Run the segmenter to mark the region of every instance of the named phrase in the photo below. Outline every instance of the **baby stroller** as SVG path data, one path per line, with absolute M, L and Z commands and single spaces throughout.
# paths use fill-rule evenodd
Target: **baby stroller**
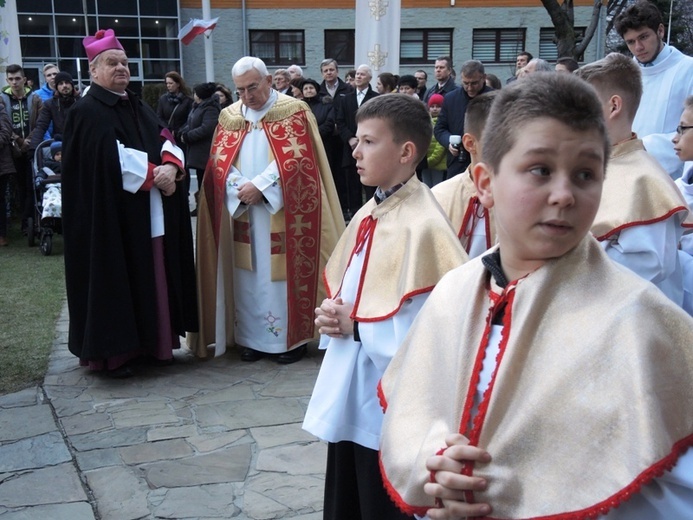
M 53 170 L 60 170 L 51 162 L 53 158 L 51 149 L 54 142 L 51 138 L 40 143 L 36 150 L 32 164 L 34 207 L 33 217 L 29 218 L 27 223 L 28 237 L 28 246 L 33 247 L 38 237 L 40 251 L 45 256 L 51 255 L 52 249 L 53 233 L 62 233 L 61 207 L 61 175 Z M 54 148 L 59 148 L 60 142 L 55 142 Z M 54 165 L 54 169 L 50 169 L 50 165 Z

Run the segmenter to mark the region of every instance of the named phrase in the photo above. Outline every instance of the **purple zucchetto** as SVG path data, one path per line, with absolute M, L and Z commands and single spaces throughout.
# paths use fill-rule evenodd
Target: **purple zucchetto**
M 109 29 L 103 30 L 103 29 L 96 32 L 95 36 L 89 36 L 83 39 L 83 43 L 89 62 L 91 62 L 101 53 L 107 50 L 115 49 L 124 51 L 124 49 L 117 39 L 113 30 Z

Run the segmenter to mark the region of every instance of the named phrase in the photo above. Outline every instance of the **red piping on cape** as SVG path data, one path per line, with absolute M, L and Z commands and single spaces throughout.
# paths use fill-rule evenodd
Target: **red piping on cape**
M 689 211 L 688 208 L 681 206 L 677 206 L 665 214 L 657 218 L 645 221 L 635 221 L 627 223 L 617 227 L 606 233 L 600 236 L 594 236 L 598 241 L 602 241 L 623 230 L 631 227 L 642 226 L 660 222 L 681 211 Z M 682 227 L 693 227 L 693 224 L 685 225 L 681 224 Z
M 486 249 L 490 248 L 492 244 L 490 242 L 490 227 L 488 210 L 481 204 L 478 196 L 474 196 L 470 200 L 464 215 L 460 229 L 458 233 L 458 238 L 466 237 L 464 248 L 467 253 L 470 252 L 472 240 L 472 234 L 479 219 L 484 218 L 486 245 Z M 477 211 L 480 206 L 482 210 L 482 215 L 478 215 Z M 470 224 L 470 217 L 471 219 L 471 227 Z
M 387 477 L 383 464 L 381 454 L 379 451 L 379 464 L 383 485 L 388 495 L 395 505 L 404 513 L 408 515 L 414 515 L 425 516 L 427 511 L 432 507 L 422 506 L 413 506 L 406 503 L 399 494 Z
M 382 379 L 378 381 L 377 390 L 377 394 L 379 402 L 379 403 L 383 411 L 383 415 L 387 410 L 387 401 L 382 388 Z

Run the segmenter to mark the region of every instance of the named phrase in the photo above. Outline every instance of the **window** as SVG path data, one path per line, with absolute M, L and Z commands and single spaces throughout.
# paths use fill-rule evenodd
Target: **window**
M 453 29 L 401 29 L 400 50 L 400 62 L 403 64 L 433 64 L 438 57 L 443 56 L 452 56 L 452 45 Z
M 269 66 L 287 66 L 293 64 L 305 65 L 305 38 L 303 30 L 279 30 L 275 31 L 269 30 L 250 30 L 250 54 L 260 58 Z
M 540 28 L 540 35 L 539 58 L 543 59 L 550 62 L 555 62 L 558 57 L 558 53 L 556 43 L 554 42 L 555 34 L 555 28 Z M 576 27 L 575 30 L 577 34 L 577 40 L 581 41 L 584 36 L 586 28 L 582 27 Z M 585 57 L 581 56 L 578 61 L 583 61 Z
M 324 36 L 325 40 L 325 56 L 336 60 L 340 66 L 349 65 L 354 65 L 355 59 L 355 31 L 352 29 L 344 30 L 325 30 Z
M 518 53 L 524 50 L 525 42 L 525 28 L 518 28 L 516 29 L 473 29 L 473 39 L 472 58 L 487 63 L 515 63 L 516 59 Z

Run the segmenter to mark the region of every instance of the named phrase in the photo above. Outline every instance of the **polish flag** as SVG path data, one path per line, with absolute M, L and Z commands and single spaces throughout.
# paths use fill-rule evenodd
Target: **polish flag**
M 178 39 L 181 40 L 184 45 L 188 45 L 195 37 L 207 31 L 213 30 L 216 27 L 219 17 L 209 20 L 193 19 L 181 29 L 178 35 Z

